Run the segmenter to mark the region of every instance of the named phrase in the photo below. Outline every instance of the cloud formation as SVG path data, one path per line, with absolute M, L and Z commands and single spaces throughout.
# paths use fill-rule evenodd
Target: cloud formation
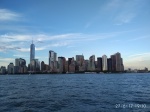
M 124 63 L 126 67 L 126 69 L 129 68 L 142 68 L 146 67 L 150 68 L 150 52 L 148 52 L 144 53 L 135 54 L 128 56 L 128 57 L 124 62 Z
M 70 33 L 57 35 L 39 34 L 20 34 L 6 34 L 0 35 L 1 40 L 0 43 L 0 51 L 15 50 L 23 52 L 29 52 L 30 48 L 30 45 L 33 38 L 33 41 L 36 45 L 36 50 L 40 50 L 49 49 L 51 47 L 58 47 L 67 46 L 71 46 L 77 43 L 81 43 L 91 41 L 93 41 L 105 39 L 112 38 L 121 33 L 125 33 L 123 32 L 113 32 L 111 33 L 106 33 L 96 34 L 92 34 L 74 33 Z
M 107 16 L 108 13 L 111 20 L 112 18 L 113 23 L 116 25 L 120 25 L 124 24 L 129 23 L 138 15 L 140 9 L 141 9 L 143 1 L 141 0 L 136 1 L 134 0 L 110 0 L 101 8 L 101 12 L 105 12 Z
M 0 21 L 13 21 L 20 20 L 18 19 L 22 16 L 21 15 L 15 12 L 11 11 L 7 9 L 0 9 Z

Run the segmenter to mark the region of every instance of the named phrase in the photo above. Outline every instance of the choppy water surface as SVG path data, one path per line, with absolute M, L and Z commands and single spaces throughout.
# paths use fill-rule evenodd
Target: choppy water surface
M 150 110 L 150 74 L 148 73 L 143 74 L 137 73 L 139 74 L 71 74 L 49 75 L 0 75 L 0 112 L 6 111 L 11 112 L 45 112 L 49 111 L 76 112 L 108 112 L 115 111 L 127 112 L 131 111 L 135 112 L 148 111 Z

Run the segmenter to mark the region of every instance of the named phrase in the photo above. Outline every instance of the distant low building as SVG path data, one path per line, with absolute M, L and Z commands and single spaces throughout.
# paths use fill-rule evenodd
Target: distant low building
M 14 74 L 14 64 L 12 63 L 10 63 L 7 68 L 8 72 L 8 74 Z
M 6 74 L 6 67 L 2 66 L 1 66 L 0 70 L 0 74 Z

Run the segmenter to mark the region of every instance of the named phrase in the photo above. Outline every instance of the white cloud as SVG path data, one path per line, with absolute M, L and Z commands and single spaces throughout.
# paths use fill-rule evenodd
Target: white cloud
M 20 55 L 17 54 L 12 55 L 15 57 L 19 57 L 20 59 L 20 57 L 25 58 L 29 58 L 29 56 L 22 55 L 18 54 Z
M 124 59 L 124 64 L 126 68 L 134 68 L 143 69 L 144 67 L 148 67 L 150 70 L 150 54 L 148 51 L 147 53 L 143 53 L 135 54 L 128 56 L 128 57 L 125 61 Z
M 22 49 L 18 49 L 18 51 L 25 52 L 29 52 L 30 50 L 30 48 L 20 48 Z
M 22 16 L 21 15 L 15 12 L 11 11 L 7 9 L 0 9 L 0 21 L 13 21 L 20 20 L 18 19 Z
M 33 35 L 35 34 L 22 35 L 24 34 L 6 34 L 0 35 L 1 40 L 0 43 L 0 51 L 13 50 L 17 50 L 23 52 L 29 52 L 30 49 L 29 49 L 31 42 L 32 38 L 34 41 L 34 42 L 37 46 L 36 45 L 36 50 L 42 50 L 46 49 L 50 47 L 58 47 L 70 45 L 78 42 L 89 41 L 94 41 L 96 40 L 109 38 L 113 37 L 119 33 L 115 33 L 101 34 L 93 35 L 77 33 L 69 33 L 67 34 L 55 35 L 39 34 Z M 36 44 L 37 43 L 39 44 Z
M 29 52 L 30 50 L 30 45 L 32 40 L 32 38 L 36 47 L 35 50 L 40 51 L 38 50 L 43 50 L 53 48 L 51 47 L 73 46 L 77 46 L 77 44 L 85 42 L 94 41 L 111 38 L 115 37 L 123 33 L 125 33 L 128 31 L 124 31 L 122 32 L 113 32 L 109 33 L 93 34 L 74 33 L 70 33 L 57 35 L 41 34 L 12 34 L 12 33 L 0 35 L 1 40 L 0 43 L 0 52 L 4 52 L 10 50 L 16 50 L 22 52 Z
M 148 36 L 145 36 L 134 38 L 127 41 L 134 41 L 143 39 L 148 38 L 150 38 L 150 35 L 146 35 Z
M 150 52 L 146 53 L 144 53 L 134 54 L 127 57 L 133 57 L 146 56 L 150 56 Z
M 140 12 L 142 7 L 143 7 L 143 3 L 142 0 L 108 0 L 110 1 L 106 2 L 101 9 L 101 13 L 104 13 L 104 11 L 106 15 L 109 16 L 110 19 L 109 20 L 113 22 L 114 25 L 120 25 L 132 22 L 133 21 L 135 17 L 137 17 Z

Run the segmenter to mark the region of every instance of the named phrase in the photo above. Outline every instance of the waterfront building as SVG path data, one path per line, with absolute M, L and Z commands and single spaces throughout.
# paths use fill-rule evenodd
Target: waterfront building
M 65 72 L 68 72 L 68 61 L 66 61 L 65 64 Z
M 84 71 L 88 71 L 88 64 L 89 60 L 84 60 L 83 67 L 84 67 Z
M 102 71 L 102 59 L 103 58 L 99 57 L 97 59 L 97 69 L 98 71 Z
M 54 72 L 57 71 L 57 59 L 56 61 L 57 57 L 57 53 L 53 52 L 55 51 L 50 50 L 49 53 L 49 60 L 50 72 Z
M 33 59 L 31 60 L 30 69 L 31 67 L 30 71 L 33 72 L 39 72 L 40 70 L 40 61 L 39 63 L 38 59 Z
M 15 60 L 14 73 L 26 73 L 27 72 L 26 68 L 27 70 L 26 64 L 26 60 L 21 58 L 16 58 Z
M 58 57 L 58 67 L 59 71 L 57 72 L 61 73 L 65 73 L 65 67 L 66 61 L 65 57 Z
M 83 67 L 84 60 L 84 56 L 82 55 L 76 55 L 76 69 L 77 73 L 79 71 L 84 71 L 84 65 Z
M 95 69 L 95 55 L 91 55 L 93 56 L 90 56 L 89 60 L 89 64 L 88 65 L 90 66 L 88 67 L 90 71 L 94 71 Z
M 121 57 L 121 71 L 124 71 L 123 59 Z
M 112 65 L 112 72 L 116 72 L 116 56 L 115 55 L 111 55 Z
M 16 58 L 15 61 L 15 66 L 26 66 L 26 60 L 21 58 Z
M 68 72 L 73 72 L 71 73 L 75 72 L 75 64 L 74 57 L 70 58 L 68 58 Z
M 107 60 L 108 72 L 111 72 L 112 70 L 112 60 L 113 59 L 109 58 Z
M 0 74 L 6 74 L 6 67 L 5 66 L 1 66 L 0 70 Z
M 108 56 L 104 55 L 102 57 L 102 67 L 103 71 L 107 71 L 108 70 L 107 65 L 107 57 Z
M 41 64 L 41 72 L 43 72 L 47 69 L 46 68 L 44 61 L 42 61 Z
M 34 46 L 33 41 L 32 39 L 32 44 L 30 46 L 30 64 L 32 60 L 35 59 L 35 44 Z
M 14 74 L 14 64 L 12 63 L 10 63 L 7 68 L 8 72 L 8 74 Z
M 69 67 L 69 71 L 67 72 L 71 73 L 75 73 L 75 65 L 74 64 L 70 64 Z
M 84 60 L 84 56 L 82 55 L 76 55 L 76 61 L 79 66 L 81 66 L 83 64 Z
M 121 55 L 118 51 L 115 55 L 116 57 L 116 71 L 119 72 L 121 71 Z
M 18 66 L 14 66 L 14 74 L 16 74 L 20 73 L 21 69 L 22 68 Z
M 45 69 L 48 73 L 50 69 L 50 66 L 46 64 L 45 65 Z

